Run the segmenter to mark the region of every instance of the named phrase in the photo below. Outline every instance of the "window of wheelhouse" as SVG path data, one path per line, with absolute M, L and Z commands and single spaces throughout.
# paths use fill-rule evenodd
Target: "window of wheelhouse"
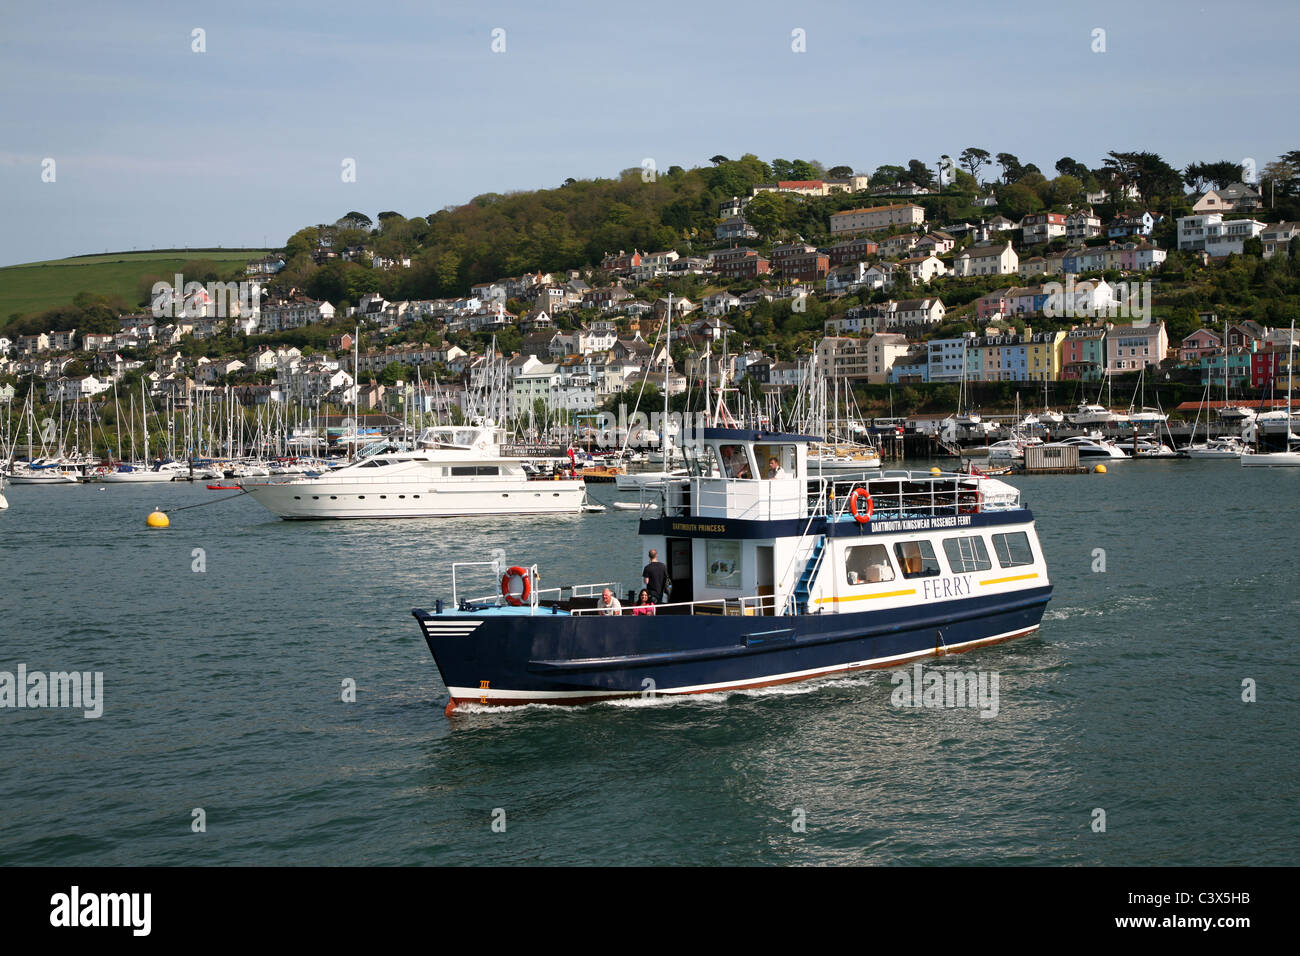
M 912 578 L 939 575 L 939 564 L 932 546 L 928 540 L 899 542 L 894 545 L 895 553 L 904 578 Z
M 721 477 L 747 479 L 754 477 L 752 465 L 749 459 L 747 447 L 743 444 L 731 443 L 724 443 L 719 445 L 721 468 L 719 473 Z
M 700 447 L 686 443 L 682 448 L 682 452 L 685 459 L 689 473 L 694 476 L 707 477 L 717 477 L 721 475 L 718 456 L 713 446 L 707 445 Z
M 885 545 L 873 544 L 847 548 L 845 558 L 846 580 L 849 585 L 870 584 L 891 581 L 896 577 Z
M 1001 567 L 1006 568 L 1030 565 L 1034 563 L 1034 555 L 1027 535 L 1024 531 L 993 535 L 994 549 Z
M 755 457 L 759 465 L 761 477 L 765 478 L 780 477 L 797 477 L 797 463 L 796 446 L 792 444 L 772 444 L 755 444 L 754 449 Z

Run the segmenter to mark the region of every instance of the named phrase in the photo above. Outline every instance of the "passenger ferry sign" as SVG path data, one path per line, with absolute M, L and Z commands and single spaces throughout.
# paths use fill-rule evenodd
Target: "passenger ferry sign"
M 968 526 L 972 523 L 972 515 L 958 515 L 886 520 L 872 520 L 867 529 L 872 532 L 920 531 Z

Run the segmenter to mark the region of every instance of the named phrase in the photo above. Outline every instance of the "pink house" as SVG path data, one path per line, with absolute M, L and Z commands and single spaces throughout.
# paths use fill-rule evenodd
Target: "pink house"
M 997 315 L 1006 314 L 1010 311 L 1009 298 L 1012 289 L 1011 287 L 995 290 L 978 299 L 976 303 L 976 314 L 980 322 L 988 322 Z
M 1179 361 L 1184 363 L 1199 364 L 1202 357 L 1218 353 L 1222 347 L 1222 342 L 1220 336 L 1212 330 L 1207 328 L 1202 328 L 1185 337 L 1181 342 L 1179 348 Z

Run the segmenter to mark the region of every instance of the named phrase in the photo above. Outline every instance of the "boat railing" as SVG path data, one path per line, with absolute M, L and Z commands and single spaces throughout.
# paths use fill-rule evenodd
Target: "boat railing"
M 764 595 L 760 594 L 737 598 L 714 598 L 654 605 L 654 614 L 732 616 L 769 616 L 775 612 L 775 596 L 770 594 Z M 570 613 L 574 616 L 584 616 L 601 615 L 605 610 L 599 606 L 589 608 L 575 608 Z M 621 616 L 635 616 L 636 608 L 632 606 L 622 606 Z
M 533 587 L 530 592 L 529 603 L 533 613 L 546 601 L 543 595 L 554 595 L 553 604 L 564 603 L 566 591 L 571 599 L 594 599 L 607 588 L 617 595 L 621 589 L 621 582 L 608 581 L 605 582 L 559 586 L 547 588 Z M 528 568 L 531 578 L 536 583 L 540 578 L 539 567 L 535 564 Z
M 657 490 L 658 501 L 642 498 L 642 515 L 654 504 L 658 504 L 665 516 L 725 517 L 734 519 L 767 520 L 805 517 L 799 484 L 789 479 L 724 478 L 713 476 L 692 476 L 686 478 L 666 479 Z
M 618 581 L 564 585 L 542 588 L 537 586 L 540 576 L 538 564 L 533 564 L 526 567 L 532 585 L 529 589 L 527 605 L 534 614 L 539 607 L 549 604 L 562 604 L 567 599 L 587 600 L 596 599 L 607 588 L 616 594 L 621 593 L 622 585 Z M 503 606 L 508 603 L 504 595 L 495 591 L 485 595 L 460 598 L 458 576 L 463 574 L 467 568 L 490 568 L 493 577 L 504 573 L 504 565 L 497 561 L 477 561 L 473 562 L 456 562 L 452 564 L 453 606 Z
M 459 597 L 457 577 L 459 573 L 463 573 L 463 569 L 475 567 L 484 567 L 493 569 L 493 577 L 501 571 L 501 564 L 497 561 L 476 561 L 472 562 L 452 562 L 453 606 L 459 607 L 462 603 Z M 501 600 L 498 593 L 487 597 L 470 599 L 465 600 L 470 603 L 484 603 Z
M 836 521 L 852 516 L 853 497 L 860 488 L 870 496 L 872 516 L 907 517 L 927 517 L 977 513 L 986 510 L 979 476 L 951 473 L 917 475 L 904 471 L 887 471 L 878 477 L 863 479 L 821 479 L 810 495 L 810 511 L 814 498 L 825 507 L 828 517 Z M 998 510 L 1020 507 L 1018 498 L 1014 503 L 998 502 Z M 859 503 L 859 515 L 866 505 Z

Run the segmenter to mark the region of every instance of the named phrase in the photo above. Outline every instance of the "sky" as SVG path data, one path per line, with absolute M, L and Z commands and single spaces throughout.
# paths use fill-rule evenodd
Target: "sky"
M 650 158 L 658 168 L 704 166 L 713 155 L 816 160 L 869 173 L 881 164 L 956 155 L 967 146 L 1014 154 L 1048 173 L 1063 155 L 1097 167 L 1110 149 L 1154 151 L 1178 168 L 1200 161 L 1255 159 L 1258 167 L 1299 146 L 1295 123 L 1300 5 L 1293 0 L 1206 6 L 1156 0 L 1065 5 L 995 0 L 904 4 L 737 2 L 654 3 L 370 2 L 200 3 L 108 0 L 22 4 L 9 0 L 0 15 L 0 265 L 135 248 L 280 247 L 294 231 L 356 211 L 425 215 L 484 193 L 555 187 L 567 178 L 611 177 Z

